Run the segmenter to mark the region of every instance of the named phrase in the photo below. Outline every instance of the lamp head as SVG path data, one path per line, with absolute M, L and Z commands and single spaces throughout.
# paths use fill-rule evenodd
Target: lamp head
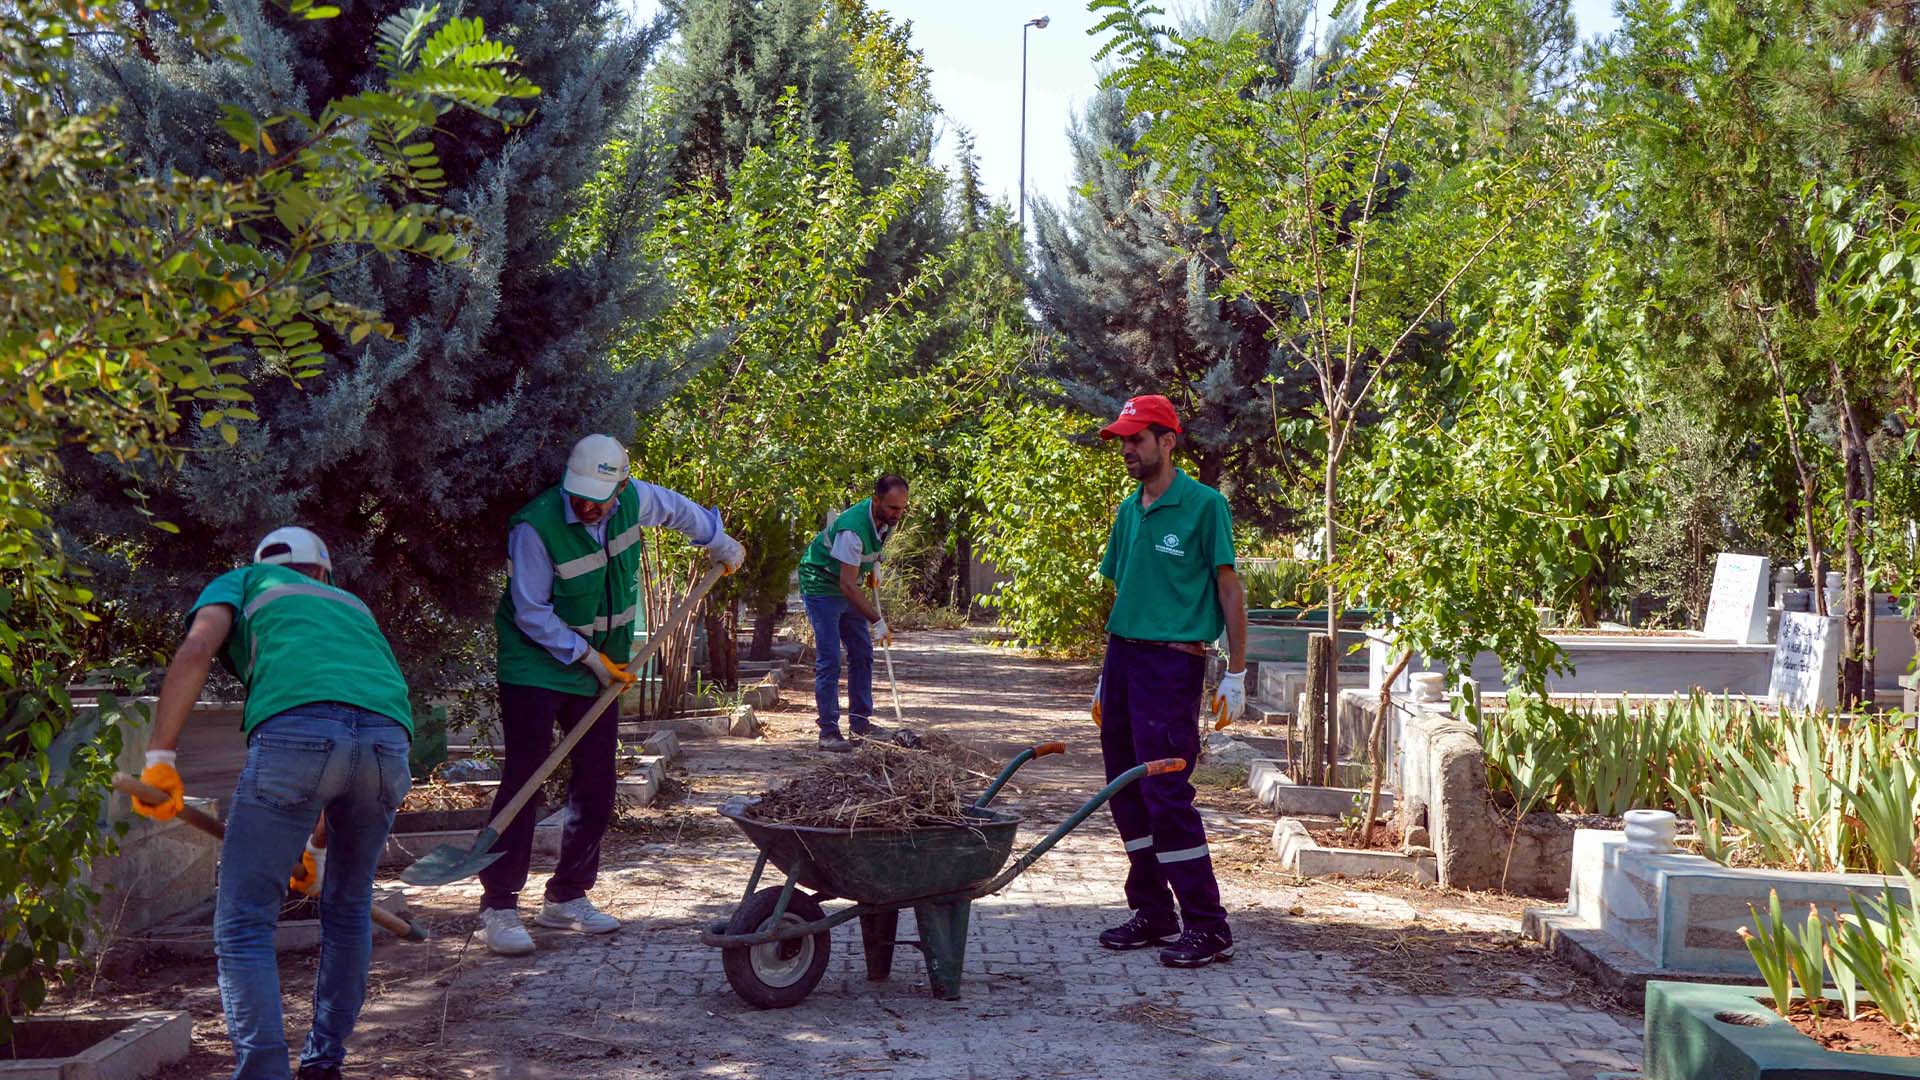
M 1050 16 L 1043 15 L 1029 21 L 1028 25 L 1036 27 L 1034 28 L 1043 29 L 1047 28 L 1050 22 Z

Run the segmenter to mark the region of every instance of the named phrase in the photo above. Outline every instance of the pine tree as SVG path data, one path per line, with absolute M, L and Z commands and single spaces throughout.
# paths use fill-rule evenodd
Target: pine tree
M 669 0 L 667 7 L 681 29 L 672 54 L 654 73 L 661 125 L 667 133 L 667 170 L 677 192 L 706 179 L 724 195 L 728 177 L 752 147 L 770 145 L 783 115 L 782 100 L 791 90 L 807 120 L 807 134 L 823 148 L 845 143 L 864 191 L 873 192 L 888 184 L 903 163 L 923 167 L 931 162 L 936 112 L 922 55 L 909 46 L 909 24 L 896 23 L 861 0 Z M 944 242 L 942 192 L 935 186 L 917 206 L 891 223 L 886 241 L 875 248 L 867 273 L 880 297 L 909 278 Z
M 866 185 L 876 180 L 895 149 L 884 144 L 888 104 L 863 77 L 839 28 L 845 17 L 824 11 L 821 0 L 671 0 L 667 8 L 681 26 L 673 56 L 656 75 L 674 138 L 670 170 L 677 187 L 706 178 L 725 190 L 725 181 L 751 148 L 772 141 L 786 91 L 795 89 L 810 125 L 808 133 L 822 145 L 845 143 L 855 150 L 855 172 Z
M 298 383 L 262 382 L 256 395 L 259 421 L 241 428 L 231 449 L 212 431 L 189 425 L 189 464 L 176 479 L 150 469 L 128 478 L 104 460 L 70 453 L 64 527 L 88 544 L 104 582 L 136 609 L 162 618 L 178 611 L 210 573 L 247 559 L 258 536 L 282 522 L 307 525 L 329 541 L 339 579 L 369 602 L 408 663 L 439 658 L 498 595 L 506 515 L 557 479 L 573 441 L 596 430 L 627 437 L 637 414 L 670 390 L 675 364 L 663 359 L 614 365 L 614 343 L 666 296 L 654 271 L 636 252 L 633 228 L 602 228 L 590 250 L 568 249 L 561 225 L 581 208 L 583 188 L 601 166 L 608 141 L 634 120 L 633 97 L 666 26 L 624 27 L 601 0 L 477 0 L 461 7 L 518 48 L 522 73 L 543 90 L 524 124 L 509 131 L 489 116 L 446 115 L 442 176 L 419 178 L 449 209 L 472 217 L 474 258 L 456 268 L 407 257 L 343 259 L 327 267 L 333 296 L 375 311 L 397 329 L 397 340 L 320 338 L 328 361 L 321 375 Z M 210 136 L 225 102 L 243 102 L 259 113 L 289 107 L 310 111 L 364 86 L 375 63 L 374 29 L 398 3 L 346 3 L 339 18 L 308 23 L 255 0 L 224 5 L 249 64 L 198 62 L 157 24 L 143 49 L 101 48 L 92 92 L 120 101 L 123 139 L 151 171 L 225 172 L 235 167 Z M 638 152 L 600 180 L 603 212 L 648 224 L 659 167 Z M 181 534 L 152 544 L 148 513 L 177 524 Z M 270 366 L 255 355 L 246 366 L 257 377 Z
M 1094 417 L 1110 418 L 1131 395 L 1160 392 L 1172 400 L 1187 432 L 1181 443 L 1202 482 L 1220 487 L 1247 520 L 1284 527 L 1293 524 L 1286 491 L 1312 457 L 1276 436 L 1276 421 L 1302 420 L 1315 396 L 1310 377 L 1285 345 L 1269 334 L 1280 315 L 1251 301 L 1215 298 L 1230 261 L 1231 238 L 1218 231 L 1219 208 L 1208 192 L 1190 194 L 1178 220 L 1143 196 L 1157 189 L 1154 169 L 1122 160 L 1134 147 L 1137 127 L 1128 120 L 1123 91 L 1102 89 L 1070 131 L 1076 186 L 1064 208 L 1043 200 L 1034 207 L 1034 259 L 1030 281 L 1033 300 L 1053 339 L 1042 366 L 1073 408 Z M 1224 37 L 1239 29 L 1261 34 L 1278 83 L 1290 80 L 1313 60 L 1303 53 L 1306 5 L 1250 5 L 1238 0 L 1216 0 L 1203 26 L 1210 36 Z

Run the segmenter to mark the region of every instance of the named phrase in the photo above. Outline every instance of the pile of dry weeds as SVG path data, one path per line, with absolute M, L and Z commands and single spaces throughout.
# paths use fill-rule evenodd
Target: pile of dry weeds
M 957 826 L 969 824 L 964 812 L 991 778 L 992 759 L 949 738 L 929 734 L 916 749 L 887 743 L 869 742 L 850 754 L 827 760 L 761 796 L 751 809 L 751 817 L 768 823 L 842 829 Z

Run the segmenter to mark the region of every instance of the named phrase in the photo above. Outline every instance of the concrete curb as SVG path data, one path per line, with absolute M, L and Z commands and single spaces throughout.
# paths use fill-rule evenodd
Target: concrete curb
M 1276 822 L 1272 840 L 1273 849 L 1285 868 L 1301 877 L 1323 877 L 1337 875 L 1352 877 L 1396 877 L 1410 879 L 1422 884 L 1433 884 L 1438 878 L 1437 862 L 1431 855 L 1417 856 L 1396 852 L 1324 847 L 1313 839 L 1304 823 L 1296 818 L 1282 818 Z
M 76 1026 L 110 1033 L 80 1053 L 62 1058 L 13 1059 L 0 1061 L 0 1078 L 7 1080 L 139 1080 L 185 1058 L 191 1051 L 192 1022 L 186 1012 L 155 1012 L 120 1016 L 37 1016 L 24 1020 L 15 1019 L 16 1030 Z

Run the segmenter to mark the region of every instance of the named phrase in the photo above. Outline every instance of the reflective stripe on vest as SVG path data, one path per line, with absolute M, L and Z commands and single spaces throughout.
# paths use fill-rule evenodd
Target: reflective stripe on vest
M 313 596 L 352 606 L 372 620 L 372 612 L 359 598 L 334 588 L 317 584 L 288 583 L 274 586 L 262 592 L 246 605 L 242 614 L 243 620 L 249 621 L 248 634 L 248 665 L 241 677 L 243 683 L 250 683 L 254 665 L 260 655 L 254 629 L 250 621 L 256 612 L 275 601 L 292 595 Z
M 554 569 L 557 578 L 570 579 L 606 566 L 610 557 L 617 556 L 639 541 L 642 527 L 636 524 L 608 541 L 602 549 L 556 565 Z
M 590 624 L 570 624 L 569 628 L 585 636 L 622 627 L 635 622 L 638 616 L 638 606 L 635 605 L 609 619 L 603 616 L 597 618 Z

